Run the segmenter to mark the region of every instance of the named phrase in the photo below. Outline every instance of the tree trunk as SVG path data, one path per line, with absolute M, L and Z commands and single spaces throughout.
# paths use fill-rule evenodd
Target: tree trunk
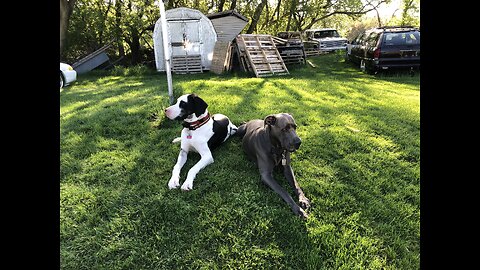
M 236 8 L 237 1 L 236 0 L 232 0 L 231 4 L 229 9 L 231 10 L 235 10 Z
M 140 46 L 140 36 L 137 30 L 136 29 L 132 29 L 132 35 L 131 40 L 129 43 L 131 51 L 131 60 L 132 64 L 136 64 L 140 63 L 141 59 Z
M 123 36 L 121 28 L 122 8 L 123 3 L 122 0 L 117 0 L 115 3 L 115 24 L 116 22 L 115 29 L 115 36 L 117 44 L 119 54 L 119 58 L 125 56 L 125 50 L 123 44 Z
M 60 58 L 62 55 L 63 50 L 65 44 L 69 21 L 71 15 L 75 4 L 75 0 L 60 0 Z
M 220 0 L 218 6 L 218 11 L 216 12 L 222 12 L 224 7 L 225 1 L 226 0 Z
M 257 7 L 255 10 L 254 15 L 252 19 L 252 21 L 246 33 L 249 34 L 253 33 L 256 29 L 257 24 L 263 9 L 265 6 L 267 2 L 267 0 L 262 0 L 262 1 Z
M 273 11 L 272 19 L 273 21 L 274 16 L 276 16 L 276 20 L 277 22 L 280 18 L 280 13 L 281 5 L 282 1 L 280 0 L 278 0 L 277 6 L 274 12 Z
M 375 10 L 377 17 L 378 27 L 382 27 L 381 18 L 379 12 L 377 8 L 375 8 Z
M 297 3 L 296 3 L 297 1 L 296 0 L 292 0 L 291 5 L 289 11 L 290 11 L 287 23 L 286 29 L 287 33 L 289 30 L 290 32 L 291 20 L 294 15 L 294 14 L 296 7 Z

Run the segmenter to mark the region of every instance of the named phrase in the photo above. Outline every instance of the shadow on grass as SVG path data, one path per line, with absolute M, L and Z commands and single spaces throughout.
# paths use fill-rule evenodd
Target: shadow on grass
M 232 138 L 214 152 L 215 162 L 197 174 L 193 191 L 168 190 L 167 184 L 180 147 L 170 141 L 181 134 L 178 122 L 168 120 L 161 114 L 168 103 L 166 93 L 157 95 L 157 89 L 165 86 L 164 78 L 137 77 L 92 79 L 84 81 L 70 92 L 61 92 L 62 106 L 67 108 L 76 102 L 80 105 L 61 115 L 61 184 L 88 188 L 96 199 L 87 208 L 84 219 L 74 219 L 88 195 L 78 198 L 78 209 L 65 198 L 62 204 L 61 264 L 66 269 L 107 267 L 111 269 L 126 268 L 162 269 L 221 268 L 327 269 L 350 268 L 377 269 L 388 267 L 408 269 L 418 265 L 418 223 L 419 203 L 415 188 L 418 184 L 414 165 L 419 162 L 418 144 L 418 123 L 413 115 L 389 105 L 378 105 L 378 97 L 368 85 L 355 88 L 349 85 L 319 89 L 315 79 L 325 77 L 325 85 L 338 79 L 347 80 L 349 74 L 331 69 L 301 76 L 312 80 L 307 82 L 308 89 L 288 83 L 290 78 L 240 78 L 233 84 L 229 84 L 231 78 L 206 74 L 175 78 L 175 96 L 195 91 L 208 101 L 212 113 L 224 113 L 236 123 L 264 117 L 270 113 L 293 112 L 303 141 L 301 149 L 293 155 L 293 167 L 301 186 L 312 202 L 310 218 L 305 222 L 296 217 L 278 195 L 261 183 L 257 168 L 246 160 L 239 138 Z M 187 172 L 200 158 L 191 152 L 180 176 L 183 181 Z M 293 195 L 282 174 L 277 172 L 274 177 Z M 353 132 L 345 127 L 358 123 L 360 132 Z M 373 79 L 360 73 L 349 80 Z M 152 111 L 158 115 L 154 122 L 150 118 Z M 357 99 L 347 102 L 340 102 L 351 98 L 354 93 Z

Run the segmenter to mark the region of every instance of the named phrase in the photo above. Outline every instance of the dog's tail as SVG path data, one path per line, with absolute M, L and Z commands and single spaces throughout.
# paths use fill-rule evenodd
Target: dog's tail
M 246 130 L 246 122 L 244 122 L 239 126 L 238 127 L 236 133 L 233 135 L 237 137 L 243 138 L 244 134 L 245 136 Z
M 179 137 L 175 138 L 173 141 L 172 139 L 172 144 L 175 143 L 181 142 L 181 137 Z

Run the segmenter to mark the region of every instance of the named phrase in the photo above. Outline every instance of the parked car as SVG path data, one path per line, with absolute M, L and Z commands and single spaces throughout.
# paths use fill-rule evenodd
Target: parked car
M 412 71 L 420 67 L 420 30 L 414 27 L 408 26 L 394 26 L 392 27 L 381 27 L 369 29 L 361 33 L 347 45 L 346 58 L 350 61 L 359 65 L 361 69 L 368 73 L 373 74 L 381 70 L 404 68 L 410 69 Z
M 332 28 L 324 28 L 320 29 L 309 29 L 304 32 L 307 40 L 310 41 L 314 41 L 319 43 L 319 50 L 323 52 L 330 52 L 338 50 L 345 50 L 347 45 L 348 40 L 345 38 L 340 36 L 336 29 Z
M 61 63 L 60 61 L 60 88 L 64 88 L 63 87 L 68 85 L 77 80 L 77 72 L 69 65 L 65 63 Z

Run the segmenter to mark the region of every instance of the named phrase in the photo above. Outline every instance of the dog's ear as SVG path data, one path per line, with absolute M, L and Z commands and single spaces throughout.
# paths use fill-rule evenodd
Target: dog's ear
M 276 124 L 277 118 L 273 115 L 268 115 L 264 120 L 264 125 L 274 126 Z
M 189 98 L 188 102 L 192 104 L 192 110 L 195 114 L 197 117 L 205 112 L 205 111 L 208 106 L 208 104 L 202 99 L 195 94 L 191 94 L 189 97 Z

